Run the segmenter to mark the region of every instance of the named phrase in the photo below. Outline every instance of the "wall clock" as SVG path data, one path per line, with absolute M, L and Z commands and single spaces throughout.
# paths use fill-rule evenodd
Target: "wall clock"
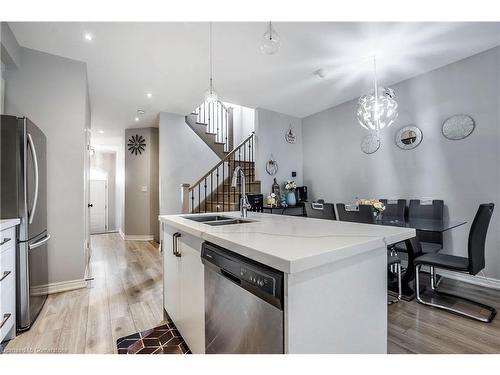
M 360 147 L 363 152 L 367 154 L 371 154 L 375 152 L 379 149 L 380 145 L 380 139 L 374 134 L 369 134 L 362 138 L 361 142 Z
M 443 122 L 442 129 L 442 133 L 447 139 L 454 140 L 460 140 L 465 138 L 469 136 L 473 131 L 475 127 L 475 123 L 473 119 L 469 116 L 464 114 L 459 114 L 450 117 Z
M 131 153 L 132 154 L 137 155 L 138 153 L 140 154 L 145 150 L 146 144 L 145 139 L 141 136 L 136 134 L 136 135 L 129 138 L 128 143 L 128 149 Z
M 410 150 L 415 148 L 421 143 L 423 136 L 422 131 L 418 127 L 413 125 L 408 125 L 410 126 L 403 127 L 396 132 L 395 138 L 395 142 L 398 147 L 404 150 Z

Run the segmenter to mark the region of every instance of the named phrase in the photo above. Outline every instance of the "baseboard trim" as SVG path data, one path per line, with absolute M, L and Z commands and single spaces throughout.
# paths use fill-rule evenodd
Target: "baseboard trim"
M 52 294 L 69 291 L 83 288 L 87 287 L 87 283 L 85 279 L 78 279 L 74 280 L 52 283 L 48 284 L 36 287 L 37 288 L 32 288 L 31 292 L 33 295 L 37 295 Z
M 154 236 L 152 235 L 129 235 L 123 234 L 122 237 L 124 240 L 139 241 L 150 241 L 154 240 Z
M 473 276 L 466 274 L 437 269 L 436 273 L 444 277 L 460 281 L 467 283 L 484 287 L 494 289 L 500 290 L 500 280 L 477 275 Z

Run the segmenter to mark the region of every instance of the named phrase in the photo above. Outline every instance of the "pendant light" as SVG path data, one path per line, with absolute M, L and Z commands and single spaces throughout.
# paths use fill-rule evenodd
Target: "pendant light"
M 274 29 L 271 21 L 270 21 L 266 30 L 262 37 L 261 44 L 260 48 L 263 53 L 270 55 L 277 53 L 279 51 L 281 44 L 280 38 L 278 34 Z
M 205 101 L 209 103 L 217 103 L 218 101 L 218 96 L 213 87 L 213 75 L 212 42 L 212 22 L 210 22 L 209 25 L 209 65 L 210 69 L 209 88 L 206 92 L 205 95 Z
M 357 115 L 358 121 L 362 127 L 368 130 L 376 132 L 377 136 L 381 130 L 392 125 L 398 116 L 398 105 L 394 91 L 390 88 L 378 87 L 376 58 L 374 57 L 373 63 L 374 73 L 374 88 L 364 95 L 359 98 L 358 102 Z

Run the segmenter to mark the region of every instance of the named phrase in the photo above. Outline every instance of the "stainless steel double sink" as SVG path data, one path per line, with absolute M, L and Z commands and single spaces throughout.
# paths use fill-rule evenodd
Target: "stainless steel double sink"
M 249 223 L 253 221 L 231 217 L 219 215 L 202 215 L 200 216 L 183 216 L 183 218 L 191 220 L 212 226 L 231 225 Z

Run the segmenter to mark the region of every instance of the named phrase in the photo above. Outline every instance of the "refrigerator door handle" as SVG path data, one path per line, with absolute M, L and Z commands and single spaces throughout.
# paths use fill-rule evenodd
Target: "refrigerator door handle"
M 35 249 L 35 248 L 39 247 L 48 242 L 51 237 L 50 235 L 47 235 L 45 238 L 35 243 L 29 245 L 29 250 Z
M 32 224 L 35 212 L 36 212 L 38 196 L 39 186 L 39 174 L 38 161 L 35 147 L 30 133 L 27 134 L 27 135 L 30 148 L 33 159 L 35 175 L 35 190 L 33 202 L 32 207 L 29 213 L 29 224 Z

